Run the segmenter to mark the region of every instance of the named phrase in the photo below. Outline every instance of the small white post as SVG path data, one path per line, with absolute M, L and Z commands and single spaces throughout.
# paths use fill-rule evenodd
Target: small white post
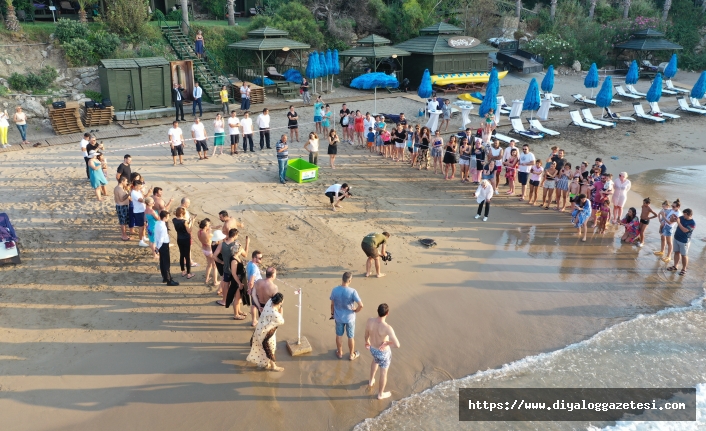
M 301 326 L 302 294 L 301 289 L 300 287 L 297 291 L 298 296 L 299 294 L 298 309 L 299 307 L 298 314 L 298 335 L 297 344 L 300 345 L 301 343 Z

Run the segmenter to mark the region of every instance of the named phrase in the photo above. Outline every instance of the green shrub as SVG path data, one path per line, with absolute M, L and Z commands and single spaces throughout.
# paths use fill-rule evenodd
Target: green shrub
M 225 19 L 225 7 L 228 0 L 201 0 L 200 3 L 201 7 L 207 11 L 211 15 L 219 19 Z
M 93 46 L 93 50 L 98 59 L 108 58 L 117 48 L 120 44 L 120 40 L 118 36 L 112 33 L 109 33 L 104 30 L 100 30 L 96 31 L 92 31 L 88 39 Z
M 63 46 L 68 63 L 72 66 L 81 66 L 89 64 L 93 59 L 94 53 L 91 44 L 85 39 L 76 38 L 71 41 L 63 44 Z
M 65 43 L 77 38 L 82 39 L 86 39 L 89 33 L 88 26 L 77 21 L 61 18 L 56 25 L 55 36 L 61 43 Z
M 129 40 L 134 41 L 138 40 L 147 30 L 149 18 L 148 10 L 149 4 L 148 0 L 112 0 L 105 18 L 105 22 L 109 30 Z
M 194 37 L 197 31 L 201 30 L 205 40 L 206 48 L 210 56 L 208 60 L 215 60 L 222 69 L 227 73 L 235 73 L 237 65 L 236 50 L 227 47 L 229 44 L 237 42 L 244 39 L 246 33 L 250 28 L 242 26 L 201 26 L 198 21 L 193 21 L 191 28 Z M 262 18 L 270 19 L 267 16 Z M 161 53 L 158 55 L 165 55 Z
M 8 80 L 10 87 L 14 90 L 21 92 L 40 92 L 46 90 L 54 81 L 58 76 L 57 70 L 50 66 L 46 66 L 37 74 L 30 72 L 26 75 L 22 75 L 17 73 L 13 73 Z
M 85 97 L 92 99 L 90 100 L 101 101 L 103 98 L 102 93 L 100 92 L 95 91 L 91 90 L 84 90 L 84 93 Z
M 601 2 L 596 5 L 596 8 L 594 14 L 595 21 L 601 24 L 605 24 L 620 18 L 621 16 L 620 11 L 612 6 L 608 3 L 604 2 Z
M 569 53 L 571 49 L 571 45 L 559 36 L 548 34 L 543 34 L 529 42 L 526 46 L 527 51 L 540 55 L 544 58 L 544 65 L 555 65 L 570 64 Z
M 169 21 L 177 21 L 181 20 L 182 16 L 182 14 L 181 10 L 171 10 L 166 16 L 166 20 Z
M 9 89 L 3 85 L 0 85 L 0 97 L 4 97 L 8 95 L 9 93 Z

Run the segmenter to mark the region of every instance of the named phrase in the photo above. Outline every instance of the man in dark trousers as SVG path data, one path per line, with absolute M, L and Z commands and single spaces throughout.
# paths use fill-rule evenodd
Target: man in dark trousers
M 162 282 L 167 284 L 169 286 L 177 286 L 180 284 L 173 280 L 170 271 L 170 266 L 169 237 L 166 225 L 169 219 L 169 211 L 162 210 L 159 214 L 160 219 L 155 224 L 155 249 L 159 255 L 159 261 L 160 271 L 163 278 Z
M 196 116 L 196 108 L 198 105 L 199 111 L 199 117 L 203 117 L 202 102 L 202 95 L 203 91 L 198 82 L 195 82 L 193 91 L 193 95 L 194 101 L 192 105 L 192 116 Z
M 178 84 L 179 83 L 174 83 L 172 91 L 172 102 L 175 108 L 176 121 L 180 121 L 180 114 L 181 116 L 181 121 L 185 121 L 184 117 L 183 102 L 183 98 L 182 91 L 185 89 Z

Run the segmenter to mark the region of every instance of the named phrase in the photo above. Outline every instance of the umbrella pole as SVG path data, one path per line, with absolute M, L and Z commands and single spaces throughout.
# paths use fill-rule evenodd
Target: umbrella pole
M 377 87 L 375 87 L 374 90 L 374 113 L 377 114 L 377 106 L 376 93 Z

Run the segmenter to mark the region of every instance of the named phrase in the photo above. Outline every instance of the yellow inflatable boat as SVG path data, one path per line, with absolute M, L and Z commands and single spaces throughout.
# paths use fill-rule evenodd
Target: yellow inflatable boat
M 487 83 L 489 79 L 490 73 L 488 72 L 478 72 L 474 73 L 462 73 L 438 75 L 431 75 L 431 81 L 433 85 L 438 85 L 442 86 L 452 84 L 482 83 Z M 498 74 L 498 79 L 501 80 L 507 75 L 508 71 L 500 71 Z

